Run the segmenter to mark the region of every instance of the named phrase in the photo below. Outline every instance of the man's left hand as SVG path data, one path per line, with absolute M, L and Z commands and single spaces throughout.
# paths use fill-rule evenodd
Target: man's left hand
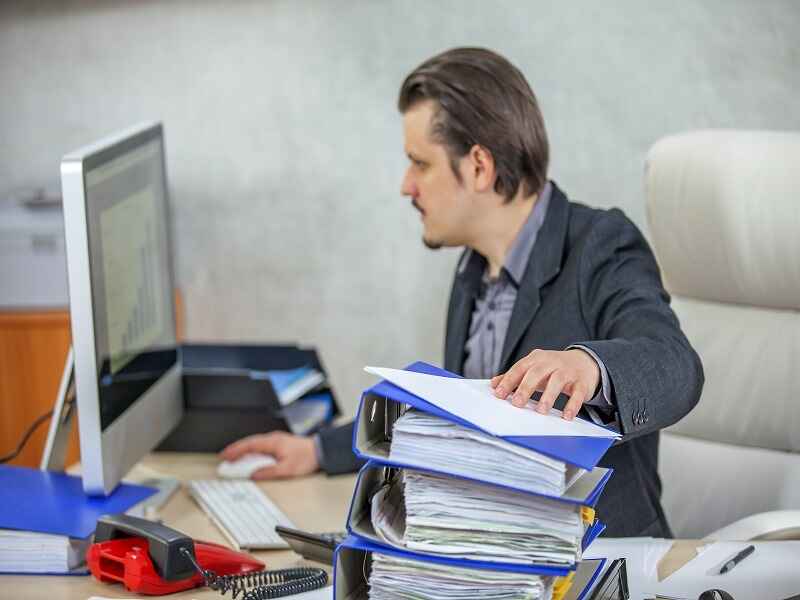
M 497 375 L 491 379 L 491 385 L 498 398 L 505 399 L 512 393 L 511 401 L 514 406 L 524 407 L 535 391 L 543 392 L 536 408 L 538 413 L 547 414 L 560 393 L 564 393 L 570 397 L 562 413 L 565 419 L 570 420 L 577 414 L 584 402 L 590 400 L 600 381 L 600 370 L 595 360 L 587 353 L 579 349 L 563 351 L 549 351 L 537 349 L 515 363 L 506 373 Z

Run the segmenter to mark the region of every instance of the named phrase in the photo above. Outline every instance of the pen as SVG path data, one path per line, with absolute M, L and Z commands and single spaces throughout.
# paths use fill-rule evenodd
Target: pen
M 719 572 L 720 575 L 727 573 L 748 556 L 753 553 L 755 549 L 754 545 L 749 545 L 724 563 Z

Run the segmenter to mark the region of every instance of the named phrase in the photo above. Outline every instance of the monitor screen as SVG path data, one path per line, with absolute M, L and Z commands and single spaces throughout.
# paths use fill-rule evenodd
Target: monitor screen
M 93 210 L 87 211 L 92 300 L 94 311 L 94 342 L 97 359 L 101 430 L 105 429 L 177 361 L 169 256 L 167 224 L 164 213 L 166 198 L 162 140 L 155 138 L 90 168 L 85 173 L 86 202 Z

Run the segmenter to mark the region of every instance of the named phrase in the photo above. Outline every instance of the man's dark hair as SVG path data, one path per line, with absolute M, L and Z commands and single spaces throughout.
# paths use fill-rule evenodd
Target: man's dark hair
M 546 181 L 549 156 L 549 147 L 543 119 L 535 95 L 521 72 L 503 57 L 489 50 L 480 48 L 455 48 L 435 56 L 418 66 L 404 81 L 399 92 L 398 107 L 402 114 L 420 101 L 433 100 L 437 107 L 430 126 L 433 139 L 447 147 L 452 169 L 459 181 L 458 161 L 476 144 L 488 150 L 493 156 L 497 173 L 494 190 L 510 201 L 522 185 L 524 197 L 540 192 Z

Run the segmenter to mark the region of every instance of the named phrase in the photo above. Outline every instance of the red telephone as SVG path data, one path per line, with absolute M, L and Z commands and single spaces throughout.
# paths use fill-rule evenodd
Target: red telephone
M 87 563 L 92 574 L 100 581 L 109 583 L 122 582 L 129 591 L 150 595 L 161 595 L 205 585 L 222 593 L 231 590 L 234 598 L 249 586 L 258 586 L 256 590 L 266 587 L 271 591 L 270 598 L 323 587 L 327 582 L 327 574 L 323 569 L 305 568 L 286 569 L 275 571 L 263 571 L 265 564 L 244 553 L 235 551 L 220 545 L 207 542 L 195 542 L 183 534 L 158 523 L 125 515 L 102 516 L 98 521 L 94 541 L 87 554 Z

